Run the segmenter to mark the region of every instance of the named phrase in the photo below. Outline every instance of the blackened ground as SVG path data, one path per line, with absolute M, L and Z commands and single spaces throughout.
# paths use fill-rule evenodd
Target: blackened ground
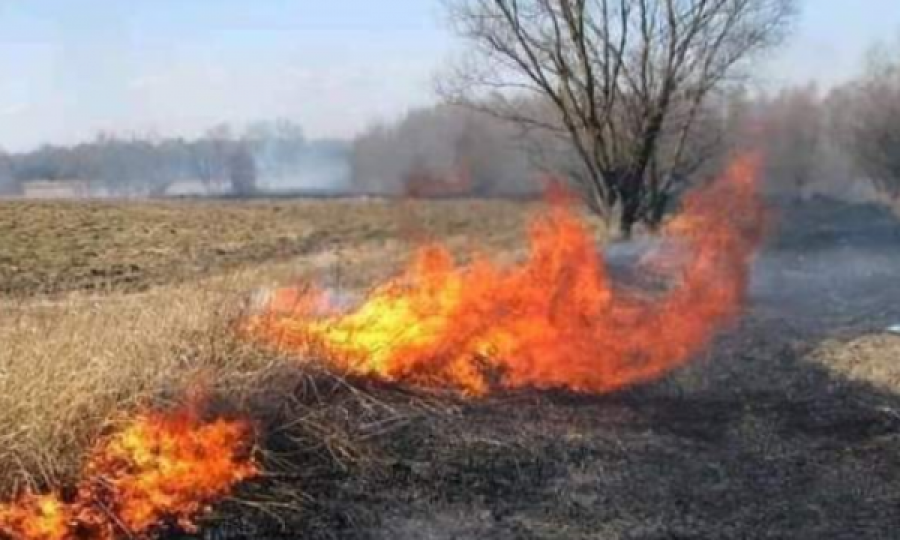
M 777 232 L 758 261 L 752 287 L 751 304 L 742 322 L 726 333 L 693 366 L 657 384 L 611 396 L 595 397 L 548 392 L 524 392 L 475 403 L 459 403 L 443 412 L 423 416 L 377 438 L 378 456 L 370 465 L 332 478 L 308 492 L 311 507 L 323 526 L 282 525 L 284 537 L 386 539 L 715 539 L 730 538 L 867 539 L 900 538 L 900 395 L 884 385 L 853 381 L 809 357 L 828 338 L 846 341 L 881 332 L 891 322 L 900 323 L 900 225 L 890 214 L 875 207 L 854 207 L 822 200 L 802 205 L 782 204 Z M 892 362 L 890 358 L 860 357 L 857 362 Z

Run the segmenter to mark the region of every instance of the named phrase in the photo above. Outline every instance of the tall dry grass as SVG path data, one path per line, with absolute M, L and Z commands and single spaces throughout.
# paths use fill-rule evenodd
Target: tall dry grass
M 4 305 L 0 319 L 0 426 L 0 488 L 6 493 L 26 487 L 38 488 L 58 484 L 76 470 L 84 450 L 110 420 L 118 414 L 167 395 L 177 395 L 179 389 L 205 371 L 253 370 L 254 366 L 231 366 L 227 355 L 185 353 L 198 334 L 212 336 L 234 304 L 216 286 L 166 288 L 150 294 L 109 296 L 102 298 L 75 297 Z
M 254 399 L 253 392 L 275 392 L 278 382 L 285 383 L 284 373 L 298 365 L 295 359 L 280 358 L 238 339 L 232 329 L 254 288 L 269 286 L 313 270 L 292 263 L 264 266 L 201 281 L 157 288 L 147 293 L 93 296 L 81 294 L 18 301 L 0 300 L 0 493 L 7 496 L 23 490 L 65 485 L 75 474 L 88 447 L 110 423 L 128 412 L 145 406 L 165 407 L 182 398 L 192 386 L 201 385 L 220 390 L 239 408 Z M 311 264 L 335 264 L 329 259 L 312 259 Z M 280 371 L 282 381 L 273 380 L 272 373 Z M 270 402 L 279 398 L 270 394 Z
M 200 381 L 211 386 L 232 405 L 269 422 L 284 422 L 290 429 L 273 428 L 311 447 L 319 446 L 337 459 L 352 457 L 351 432 L 363 424 L 360 415 L 372 417 L 369 429 L 382 429 L 413 412 L 374 402 L 338 381 L 326 384 L 328 396 L 309 386 L 308 373 L 298 372 L 296 359 L 280 358 L 235 338 L 231 326 L 253 290 L 301 279 L 324 280 L 328 285 L 360 290 L 395 272 L 405 261 L 415 241 L 382 237 L 327 249 L 293 261 L 266 264 L 188 282 L 159 286 L 142 293 L 108 292 L 104 294 L 77 293 L 13 300 L 0 296 L 0 495 L 66 484 L 78 470 L 87 448 L 119 416 L 142 406 L 164 406 L 184 395 L 186 388 Z M 448 243 L 452 250 L 462 255 L 478 244 L 497 252 L 513 253 L 523 244 L 525 208 L 507 203 L 490 206 L 498 211 L 483 213 L 485 203 L 434 204 L 420 224 Z M 332 414 L 333 407 L 357 407 L 361 415 Z M 471 234 L 476 223 L 484 227 L 484 235 Z M 270 405 L 280 412 L 265 411 Z
M 95 295 L 77 294 L 13 301 L 0 299 L 0 494 L 7 498 L 25 489 L 40 490 L 67 485 L 73 480 L 90 445 L 116 420 L 140 407 L 171 407 L 199 385 L 231 412 L 250 416 L 260 427 L 260 438 L 279 438 L 273 445 L 260 440 L 260 447 L 290 447 L 289 453 L 304 453 L 330 468 L 335 461 L 359 459 L 363 451 L 356 442 L 422 411 L 411 403 L 393 404 L 356 388 L 312 363 L 281 357 L 238 338 L 234 325 L 252 304 L 253 291 L 300 279 L 320 278 L 332 282 L 340 275 L 343 286 L 360 287 L 393 271 L 406 256 L 404 248 L 390 249 L 362 250 L 349 254 L 329 253 L 290 263 L 271 264 L 194 282 L 160 287 L 144 293 Z M 264 456 L 278 469 L 294 465 L 273 454 Z

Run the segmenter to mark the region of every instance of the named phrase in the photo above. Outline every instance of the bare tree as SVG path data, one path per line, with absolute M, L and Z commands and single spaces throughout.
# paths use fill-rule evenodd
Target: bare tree
M 0 150 L 0 197 L 7 195 L 17 194 L 21 191 L 21 186 L 16 180 L 13 169 L 13 162 L 10 156 L 2 150 Z
M 816 166 L 823 156 L 821 152 L 824 145 L 823 120 L 824 115 L 816 87 L 812 85 L 801 87 L 784 89 L 773 101 L 765 105 L 765 116 L 763 124 L 768 161 L 767 174 L 774 190 L 781 193 L 789 193 L 796 197 L 803 198 L 818 172 Z
M 886 52 L 876 50 L 873 54 L 867 74 L 860 80 L 842 89 L 846 114 L 844 116 L 844 129 L 849 138 L 850 147 L 858 166 L 883 194 L 893 199 L 900 199 L 900 103 L 900 56 L 894 61 Z
M 250 196 L 256 192 L 257 174 L 256 162 L 248 144 L 242 142 L 235 144 L 228 158 L 228 162 L 229 176 L 233 193 L 239 196 Z
M 658 221 L 673 189 L 690 171 L 699 152 L 687 152 L 705 97 L 739 73 L 742 63 L 754 54 L 779 42 L 794 11 L 794 0 L 445 0 L 455 29 L 475 46 L 471 62 L 461 65 L 440 82 L 439 89 L 450 100 L 481 108 L 526 127 L 564 136 L 579 158 L 579 170 L 574 172 L 592 209 L 611 221 L 617 216 L 622 232 L 628 236 L 636 223 Z M 538 97 L 543 114 L 521 107 L 521 92 Z M 485 91 L 492 95 L 489 108 L 484 106 Z

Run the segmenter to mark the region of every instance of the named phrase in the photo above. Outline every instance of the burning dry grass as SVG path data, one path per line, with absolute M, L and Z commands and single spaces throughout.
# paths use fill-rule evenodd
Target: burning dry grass
M 165 413 L 142 412 L 127 420 L 118 430 L 103 438 L 92 448 L 79 480 L 69 497 L 55 493 L 40 495 L 25 493 L 8 505 L 0 506 L 0 530 L 13 537 L 34 540 L 67 540 L 77 538 L 108 540 L 123 537 L 146 537 L 169 520 L 188 530 L 195 530 L 193 519 L 212 504 L 227 496 L 238 483 L 258 475 L 260 471 L 250 451 L 252 441 L 250 424 L 244 421 L 219 419 L 206 422 L 201 417 L 200 403 L 194 403 L 179 410 Z
M 68 492 L 84 485 L 83 474 L 99 441 L 106 440 L 134 415 L 179 409 L 190 388 L 199 383 L 207 388 L 211 397 L 211 416 L 253 417 L 266 470 L 263 495 L 242 497 L 241 514 L 255 509 L 265 514 L 298 513 L 316 501 L 317 493 L 334 489 L 322 483 L 335 474 L 344 473 L 366 460 L 366 439 L 390 430 L 421 413 L 424 402 L 408 398 L 374 397 L 311 365 L 299 366 L 295 359 L 283 359 L 236 340 L 233 330 L 235 318 L 247 308 L 248 291 L 305 275 L 325 276 L 347 286 L 362 286 L 389 273 L 405 255 L 403 242 L 354 245 L 340 253 L 326 252 L 286 263 L 273 263 L 194 282 L 169 285 L 134 294 L 82 294 L 2 300 L 0 312 L 0 460 L 0 491 L 6 500 L 19 495 L 25 517 L 46 512 L 64 519 L 86 506 L 71 494 L 59 499 L 50 491 L 66 485 Z M 310 528 L 330 514 L 305 520 Z M 167 518 L 178 519 L 178 512 L 167 512 Z M 108 531 L 108 524 L 101 523 L 99 531 Z M 133 534 L 143 529 L 129 526 Z
M 518 264 L 503 266 L 476 254 L 469 265 L 457 265 L 447 247 L 436 243 L 421 248 L 403 274 L 372 291 L 363 304 L 346 314 L 319 291 L 284 289 L 275 294 L 266 311 L 247 325 L 249 334 L 280 349 L 322 356 L 346 371 L 419 386 L 458 390 L 471 395 L 485 395 L 495 387 L 557 389 L 600 394 L 655 380 L 688 362 L 722 326 L 734 319 L 743 307 L 751 262 L 762 237 L 764 219 L 756 185 L 761 160 L 753 155 L 738 159 L 717 181 L 687 196 L 682 213 L 672 219 L 663 232 L 668 249 L 654 253 L 652 267 L 674 285 L 662 295 L 612 283 L 594 237 L 562 195 L 531 224 L 528 256 Z
M 267 265 L 189 283 L 164 285 L 139 294 L 73 295 L 4 302 L 0 316 L 0 478 L 5 496 L 63 486 L 82 487 L 85 464 L 120 433 L 146 412 L 178 410 L 189 386 L 204 382 L 210 395 L 208 419 L 252 417 L 263 474 L 226 501 L 221 518 L 246 537 L 260 537 L 259 529 L 246 522 L 273 523 L 272 529 L 298 533 L 298 521 L 279 521 L 295 514 L 302 517 L 302 529 L 310 538 L 358 537 L 368 525 L 387 538 L 597 538 L 652 538 L 670 535 L 717 537 L 751 536 L 776 521 L 780 532 L 806 531 L 809 522 L 825 523 L 810 533 L 842 529 L 839 509 L 876 502 L 877 509 L 899 508 L 889 485 L 869 499 L 837 500 L 851 492 L 878 475 L 894 474 L 892 425 L 882 414 L 849 400 L 832 402 L 830 377 L 822 373 L 805 385 L 809 394 L 784 389 L 798 379 L 811 379 L 799 353 L 776 342 L 782 327 L 747 331 L 747 338 L 716 352 L 724 359 L 711 368 L 696 366 L 658 386 L 604 398 L 524 392 L 454 406 L 370 381 L 346 381 L 313 365 L 270 354 L 233 338 L 233 322 L 245 307 L 246 291 L 303 277 L 325 276 L 328 284 L 360 289 L 394 273 L 407 255 L 408 243 L 357 239 L 338 251 L 325 246 L 298 262 Z M 880 336 L 820 349 L 813 358 L 831 371 L 896 392 L 895 341 Z M 480 214 L 491 207 L 464 208 L 449 202 L 440 226 L 447 229 L 452 251 L 464 250 L 463 235 L 486 226 Z M 489 226 L 499 230 L 481 243 L 512 248 L 522 228 L 496 216 Z M 833 484 L 815 484 L 825 471 L 833 471 Z M 826 508 L 812 518 L 795 508 Z M 184 516 L 167 512 L 162 527 Z M 890 520 L 874 517 L 873 532 Z M 701 522 L 682 521 L 686 512 Z M 865 423 L 876 429 L 854 429 Z M 59 495 L 71 502 L 71 491 Z
M 337 287 L 362 288 L 391 274 L 413 245 L 425 236 L 441 237 L 454 250 L 465 250 L 474 236 L 484 246 L 512 248 L 530 206 L 523 203 L 456 201 L 403 205 L 381 202 L 342 201 L 330 202 L 257 203 L 241 206 L 219 203 L 155 204 L 10 203 L 0 219 L 0 236 L 10 248 L 0 260 L 0 289 L 14 294 L 2 300 L 0 326 L 0 492 L 7 498 L 20 497 L 2 518 L 8 534 L 53 538 L 76 534 L 98 537 L 140 534 L 191 516 L 208 497 L 182 501 L 182 511 L 163 508 L 139 523 L 127 518 L 126 506 L 111 512 L 119 523 L 112 525 L 94 511 L 118 503 L 96 499 L 90 471 L 104 445 L 131 422 L 181 407 L 187 388 L 201 381 L 213 397 L 212 419 L 219 412 L 252 418 L 260 436 L 266 473 L 262 500 L 246 499 L 242 508 L 295 512 L 315 503 L 316 493 L 335 489 L 321 480 L 365 462 L 365 439 L 393 429 L 421 412 L 422 400 L 407 397 L 379 399 L 309 365 L 302 367 L 237 341 L 232 331 L 235 317 L 246 308 L 247 291 L 303 277 L 323 279 Z M 251 265 L 262 259 L 269 263 L 223 273 L 233 267 Z M 168 281 L 143 293 L 129 292 Z M 41 295 L 83 289 L 87 292 Z M 306 521 L 313 528 L 318 517 Z
M 95 511 L 105 492 L 95 487 L 94 475 L 120 436 L 104 434 L 104 426 L 128 411 L 137 411 L 136 425 L 126 425 L 122 433 L 159 433 L 140 429 L 144 418 L 166 427 L 165 417 L 139 412 L 185 395 L 185 387 L 205 379 L 226 407 L 261 422 L 269 454 L 266 469 L 289 471 L 300 455 L 308 457 L 325 452 L 324 467 L 356 460 L 361 452 L 360 440 L 398 425 L 412 413 L 348 390 L 317 403 L 328 412 L 337 406 L 346 418 L 311 412 L 307 389 L 315 394 L 320 386 L 304 378 L 304 369 L 235 342 L 233 321 L 243 307 L 234 303 L 237 293 L 265 281 L 263 274 L 251 272 L 206 281 L 206 287 L 186 285 L 158 289 L 146 294 L 95 299 L 77 296 L 45 304 L 29 302 L 10 311 L 1 337 L 11 344 L 0 364 L 8 368 L 2 389 L 7 417 L 0 416 L 0 428 L 14 434 L 0 461 L 8 472 L 10 494 L 23 494 L 24 515 L 77 523 L 98 538 L 114 537 L 121 531 L 139 536 L 163 523 L 164 518 L 187 521 L 213 496 L 223 496 L 233 483 L 229 476 L 196 499 L 176 499 L 179 504 L 136 510 L 115 498 L 109 504 L 117 520 L 107 521 Z M 719 209 L 709 213 L 723 195 L 716 192 L 687 206 L 695 209 L 674 225 L 685 235 L 714 232 L 695 243 L 696 259 L 685 272 L 698 283 L 671 294 L 662 308 L 650 299 L 629 295 L 617 298 L 599 267 L 594 236 L 570 211 L 558 208 L 533 231 L 533 252 L 521 270 L 507 274 L 474 258 L 472 275 L 457 272 L 448 262 L 452 251 L 441 247 L 437 273 L 424 269 L 436 290 L 425 287 L 424 293 L 442 298 L 449 290 L 470 291 L 462 285 L 480 286 L 439 314 L 441 329 L 464 323 L 469 314 L 475 342 L 464 341 L 459 362 L 469 362 L 473 350 L 490 362 L 522 359 L 526 364 L 503 364 L 503 370 L 522 378 L 514 387 L 566 388 L 592 392 L 603 392 L 658 376 L 681 363 L 705 341 L 719 319 L 730 320 L 742 299 L 746 266 L 756 242 L 759 213 L 751 188 L 753 165 L 749 161 L 735 168 L 725 185 L 738 190 L 738 206 L 728 216 Z M 647 335 L 628 323 L 658 313 L 664 318 L 646 327 L 655 331 L 668 326 L 685 331 L 656 341 L 661 351 L 651 351 Z M 75 499 L 26 495 L 59 485 L 77 485 Z M 484 382 L 451 379 L 442 388 L 460 387 L 480 394 Z M 698 327 L 675 324 L 691 305 L 698 306 L 708 299 L 693 315 Z M 238 464 L 234 482 L 256 473 L 255 466 Z M 635 355 L 646 355 L 646 366 L 614 364 Z M 12 531 L 28 530 L 29 522 L 13 512 Z M 439 357 L 446 344 L 440 342 L 416 362 Z M 507 343 L 513 347 L 487 354 L 480 345 Z M 571 361 L 583 363 L 571 373 L 553 372 Z M 592 364 L 587 351 L 605 351 L 611 354 Z M 400 325 L 416 327 L 416 316 L 434 316 L 427 308 Z M 747 220 L 733 225 L 721 218 L 736 214 Z M 632 341 L 623 352 L 613 345 L 624 337 Z M 545 365 L 522 376 L 522 365 Z M 287 473 L 293 484 L 305 485 L 294 473 Z M 711 282 L 722 280 L 724 289 L 710 288 Z M 476 334 L 497 327 L 501 334 Z M 509 341 L 516 336 L 529 338 L 519 344 Z M 539 332 L 529 337 L 521 332 L 529 328 Z M 709 298 L 697 293 L 709 289 Z M 196 423 L 194 431 L 207 429 Z
M 183 414 L 155 413 L 177 406 L 190 384 L 196 384 L 206 372 L 227 377 L 251 372 L 252 366 L 237 363 L 241 360 L 191 347 L 191 337 L 212 331 L 218 315 L 211 290 L 193 291 L 183 289 L 132 297 L 75 298 L 39 305 L 5 306 L 0 332 L 4 346 L 0 351 L 0 431 L 3 435 L 0 471 L 4 496 L 18 497 L 16 505 L 0 510 L 0 527 L 14 538 L 114 538 L 146 534 L 169 518 L 185 523 L 208 503 L 229 491 L 233 483 L 249 475 L 251 468 L 233 478 L 214 476 L 226 469 L 200 471 L 196 465 L 217 463 L 213 449 L 217 446 L 229 462 L 227 445 L 253 443 L 238 434 L 247 430 L 237 424 L 205 424 L 205 419 L 189 419 Z M 196 484 L 196 490 L 180 482 L 196 480 L 198 474 L 214 483 L 207 489 Z
M 217 316 L 211 291 L 192 291 L 182 288 L 147 295 L 98 299 L 74 298 L 47 305 L 25 305 L 5 310 L 0 327 L 0 339 L 5 344 L 0 350 L 0 432 L 3 436 L 0 464 L 5 491 L 57 484 L 60 480 L 72 477 L 88 444 L 95 439 L 110 419 L 124 410 L 132 410 L 164 395 L 176 395 L 178 389 L 203 370 L 228 371 L 235 369 L 225 358 L 201 355 L 187 357 L 183 351 L 187 339 L 209 327 Z
M 393 273 L 421 233 L 433 234 L 462 249 L 472 235 L 486 246 L 511 248 L 531 205 L 521 203 L 462 201 L 416 203 L 414 215 L 407 206 L 375 201 L 287 202 L 239 204 L 227 203 L 5 203 L 0 218 L 0 237 L 5 249 L 0 260 L 0 289 L 17 294 L 0 299 L 0 464 L 0 491 L 7 493 L 59 484 L 74 478 L 84 452 L 116 414 L 150 404 L 166 406 L 199 377 L 245 390 L 236 400 L 246 400 L 254 390 L 248 381 L 265 379 L 266 372 L 283 368 L 284 364 L 232 339 L 229 326 L 251 290 L 299 278 L 322 277 L 338 287 L 361 288 Z M 109 281 L 106 270 L 134 264 L 141 268 L 132 281 Z M 85 288 L 93 292 L 37 297 L 40 292 Z M 155 282 L 172 282 L 140 293 L 122 294 L 118 290 L 145 287 Z M 269 262 L 224 273 L 232 265 L 245 266 L 261 259 Z M 308 255 L 282 262 L 270 261 L 306 251 Z
M 305 530 L 334 529 L 337 512 L 310 510 L 337 487 L 330 483 L 375 459 L 366 441 L 404 425 L 410 419 L 437 410 L 425 401 L 386 390 L 363 391 L 311 364 L 299 366 L 295 359 L 282 359 L 236 341 L 232 332 L 233 319 L 243 308 L 244 291 L 283 271 L 277 267 L 208 281 L 202 286 L 165 287 L 142 295 L 114 295 L 100 298 L 72 297 L 52 303 L 29 303 L 5 309 L 0 325 L 4 347 L 0 348 L 0 435 L 0 487 L 5 501 L 18 500 L 16 507 L 0 508 L 0 527 L 11 533 L 30 531 L 12 538 L 33 538 L 38 530 L 47 538 L 135 538 L 188 522 L 218 498 L 227 496 L 233 484 L 226 479 L 207 490 L 167 491 L 164 499 L 133 489 L 122 488 L 132 498 L 156 501 L 157 510 L 139 511 L 99 488 L 119 479 L 128 482 L 133 466 L 116 473 L 105 465 L 129 462 L 121 457 L 110 460 L 108 451 L 135 433 L 168 438 L 170 419 L 177 425 L 187 397 L 198 384 L 208 393 L 207 412 L 193 424 L 195 443 L 165 459 L 185 476 L 204 473 L 183 460 L 206 453 L 201 436 L 220 418 L 250 419 L 254 435 L 239 442 L 256 444 L 254 454 L 265 472 L 254 484 L 241 490 L 220 516 L 226 524 L 247 516 L 272 528 L 296 529 L 282 520 L 303 520 Z M 148 476 L 138 479 L 145 487 L 166 480 L 149 471 L 164 461 L 148 463 Z M 74 527 L 58 537 L 43 529 L 29 529 L 37 521 L 39 527 Z

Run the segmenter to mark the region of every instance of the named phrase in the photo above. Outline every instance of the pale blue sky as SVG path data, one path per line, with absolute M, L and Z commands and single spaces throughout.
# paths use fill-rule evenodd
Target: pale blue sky
M 98 130 L 190 135 L 220 120 L 240 124 L 256 119 L 284 116 L 302 123 L 311 136 L 349 136 L 375 121 L 394 119 L 410 107 L 434 101 L 431 79 L 459 45 L 444 27 L 438 0 L 0 0 L 0 146 L 16 151 L 45 142 L 67 143 L 92 137 Z M 859 59 L 873 41 L 898 39 L 900 35 L 900 0 L 806 0 L 798 31 L 787 50 L 772 57 L 762 72 L 766 85 L 817 79 L 825 85 L 848 78 L 858 69 Z

